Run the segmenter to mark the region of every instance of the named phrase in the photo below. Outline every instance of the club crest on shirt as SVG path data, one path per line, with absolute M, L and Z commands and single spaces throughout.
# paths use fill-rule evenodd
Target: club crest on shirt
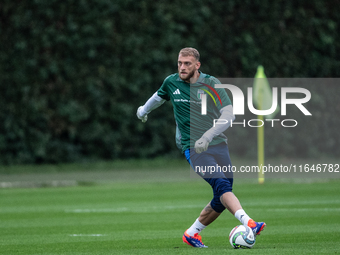
M 197 93 L 197 97 L 200 101 L 202 99 L 201 95 L 206 93 L 202 90 L 200 89 L 198 89 Z

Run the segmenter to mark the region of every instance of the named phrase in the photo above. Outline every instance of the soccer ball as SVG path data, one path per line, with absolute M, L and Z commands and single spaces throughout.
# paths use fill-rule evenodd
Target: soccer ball
M 231 231 L 229 235 L 229 241 L 233 248 L 237 249 L 242 248 L 240 249 L 251 248 L 254 246 L 256 239 L 251 228 L 247 226 L 241 225 L 239 225 L 234 228 Z

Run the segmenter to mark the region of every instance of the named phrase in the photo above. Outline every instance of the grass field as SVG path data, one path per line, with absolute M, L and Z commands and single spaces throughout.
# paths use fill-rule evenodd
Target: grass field
M 0 254 L 148 254 L 340 254 L 340 179 L 309 179 L 303 180 L 269 179 L 262 185 L 257 184 L 255 179 L 235 179 L 234 190 L 248 214 L 256 220 L 266 221 L 267 226 L 264 232 L 259 236 L 253 249 L 249 250 L 234 250 L 230 245 L 227 237 L 231 229 L 239 223 L 227 210 L 212 224 L 202 232 L 202 239 L 209 249 L 195 249 L 183 243 L 181 239 L 183 233 L 193 222 L 211 197 L 210 187 L 202 180 L 179 174 L 177 170 L 169 171 L 170 165 L 160 168 L 151 164 L 151 170 L 142 172 L 122 166 L 122 170 L 109 180 L 102 171 L 96 173 L 76 171 L 72 176 L 78 176 L 82 181 L 73 186 L 34 188 L 0 188 Z M 42 177 L 41 173 L 29 174 L 32 178 L 55 178 L 59 174 L 52 171 Z M 90 182 L 91 176 L 104 175 L 105 182 Z

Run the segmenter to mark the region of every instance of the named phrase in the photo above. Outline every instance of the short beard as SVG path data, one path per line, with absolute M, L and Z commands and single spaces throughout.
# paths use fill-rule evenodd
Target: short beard
M 181 78 L 183 81 L 190 83 L 190 80 L 194 75 L 196 71 L 197 70 L 193 70 L 192 72 L 188 74 L 187 78 L 185 80 Z

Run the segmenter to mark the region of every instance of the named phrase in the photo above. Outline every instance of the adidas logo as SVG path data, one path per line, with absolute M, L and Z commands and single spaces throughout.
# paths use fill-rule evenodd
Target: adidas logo
M 180 89 L 176 89 L 173 93 L 174 94 L 181 94 L 179 90 Z

